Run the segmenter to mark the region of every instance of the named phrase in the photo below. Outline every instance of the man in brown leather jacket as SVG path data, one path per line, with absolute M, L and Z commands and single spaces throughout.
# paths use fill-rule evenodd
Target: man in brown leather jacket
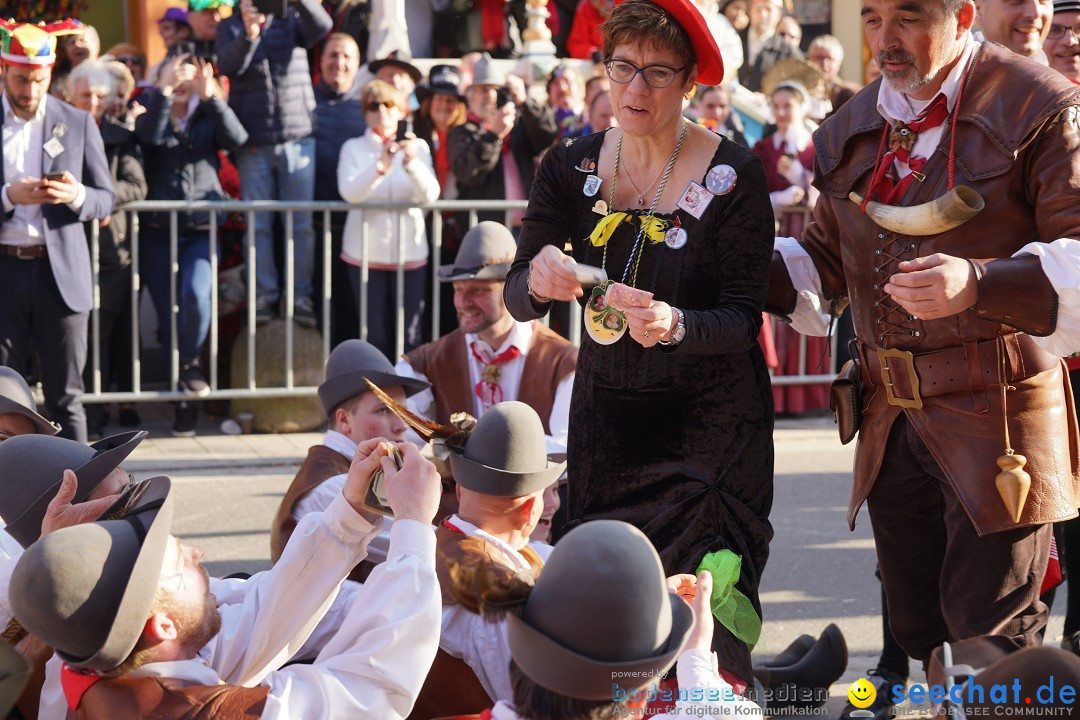
M 1049 613 L 1038 597 L 1048 558 L 1051 523 L 1077 516 L 1077 435 L 1068 382 L 1059 356 L 1070 351 L 1071 298 L 1060 278 L 1077 274 L 1080 209 L 1074 191 L 1080 181 L 1079 93 L 1067 80 L 992 43 L 976 43 L 969 32 L 976 13 L 973 0 L 862 0 L 862 15 L 868 43 L 884 77 L 844 105 L 815 135 L 815 183 L 822 195 L 800 242 L 778 237 L 768 306 L 804 332 L 825 334 L 828 316 L 851 304 L 862 372 L 861 422 L 848 520 L 852 527 L 862 502 L 868 502 L 892 630 L 910 656 L 925 661 L 940 642 L 985 634 L 1004 635 L 1018 646 L 1035 645 Z M 1014 452 L 1025 457 L 1031 492 L 1008 503 L 995 487 L 999 457 Z M 1006 476 L 1007 488 L 1017 489 L 1022 481 Z M 852 191 L 873 201 L 867 204 L 848 197 Z

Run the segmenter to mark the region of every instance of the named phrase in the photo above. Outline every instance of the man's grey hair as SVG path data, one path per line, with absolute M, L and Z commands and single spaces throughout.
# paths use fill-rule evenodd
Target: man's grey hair
M 827 34 L 821 34 L 812 39 L 808 47 L 808 52 L 817 47 L 825 49 L 836 56 L 841 62 L 844 56 L 844 49 L 839 39 L 833 35 Z
M 100 92 L 105 95 L 112 94 L 114 87 L 113 75 L 101 60 L 87 60 L 80 64 L 71 71 L 68 81 L 68 87 L 70 94 L 74 93 L 79 80 L 86 80 L 90 89 L 95 92 Z

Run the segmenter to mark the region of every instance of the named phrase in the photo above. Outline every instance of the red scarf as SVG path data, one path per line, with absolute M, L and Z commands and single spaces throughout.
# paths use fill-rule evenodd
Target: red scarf
M 475 385 L 475 392 L 480 399 L 485 410 L 503 400 L 504 393 L 500 383 L 501 370 L 500 365 L 521 356 L 521 351 L 515 346 L 511 346 L 503 352 L 493 356 L 491 352 L 481 347 L 479 341 L 475 341 L 469 346 L 473 356 L 482 365 L 481 380 Z
M 882 203 L 895 205 L 903 196 L 913 179 L 921 176 L 920 172 L 927 162 L 927 158 L 910 154 L 920 132 L 940 126 L 948 117 L 949 113 L 946 96 L 940 93 L 930 104 L 919 117 L 910 123 L 899 123 L 889 134 L 890 149 L 883 157 L 876 175 L 871 182 L 871 189 Z M 892 177 L 894 159 L 909 165 L 911 172 L 894 183 Z
M 72 712 L 76 711 L 81 701 L 82 696 L 97 682 L 105 677 L 93 671 L 69 667 L 65 662 L 61 671 L 61 684 L 68 706 Z

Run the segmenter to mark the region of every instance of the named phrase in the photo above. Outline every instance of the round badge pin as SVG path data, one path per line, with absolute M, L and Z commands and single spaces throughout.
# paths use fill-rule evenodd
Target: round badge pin
M 734 187 L 737 181 L 737 175 L 734 169 L 730 165 L 722 164 L 711 168 L 705 179 L 706 188 L 714 195 L 724 195 L 730 192 Z
M 665 233 L 664 240 L 666 245 L 670 248 L 674 250 L 680 249 L 686 245 L 688 237 L 686 230 L 681 227 L 676 226 L 668 229 Z

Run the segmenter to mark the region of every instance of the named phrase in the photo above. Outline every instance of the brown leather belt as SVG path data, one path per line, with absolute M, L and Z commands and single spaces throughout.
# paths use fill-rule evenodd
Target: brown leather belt
M 47 257 L 47 249 L 45 245 L 18 245 L 0 244 L 0 255 L 12 257 L 25 260 L 40 259 Z
M 1001 382 L 1002 359 L 998 352 L 998 339 L 989 339 L 918 354 L 894 349 L 875 349 L 859 342 L 863 365 L 863 379 L 870 385 L 883 388 L 891 405 L 917 409 L 922 408 L 922 398 L 970 391 L 978 411 L 984 412 L 989 408 L 985 388 L 999 386 Z M 1024 379 L 1058 366 L 1061 359 L 1039 347 L 1028 334 L 1012 333 L 1000 337 L 1003 345 L 1005 379 L 1010 382 Z

